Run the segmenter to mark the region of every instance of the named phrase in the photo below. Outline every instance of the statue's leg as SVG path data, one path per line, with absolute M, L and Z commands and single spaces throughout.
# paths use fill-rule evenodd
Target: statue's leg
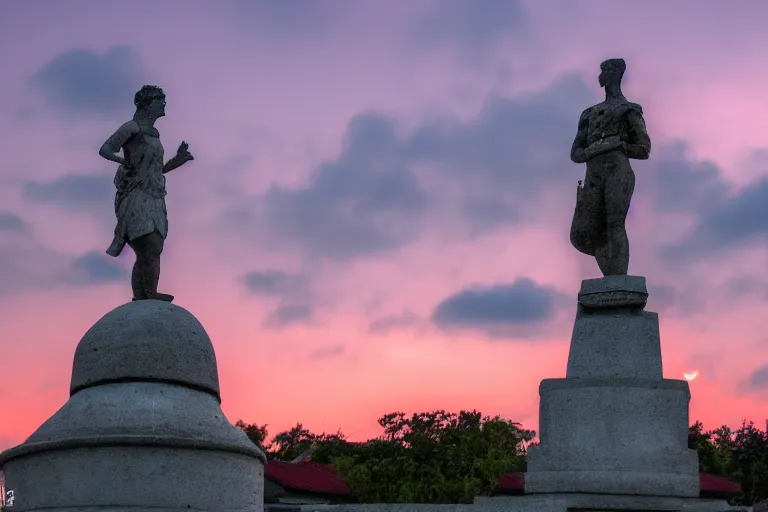
M 628 269 L 630 252 L 628 239 L 625 225 L 631 199 L 634 191 L 635 175 L 626 163 L 626 169 L 621 167 L 607 177 L 604 192 L 604 196 L 606 227 L 606 243 L 596 248 L 596 259 L 601 270 L 605 276 L 612 275 L 627 275 Z
M 160 258 L 164 244 L 164 239 L 157 231 L 134 239 L 129 244 L 136 254 L 136 262 L 134 266 L 132 277 L 132 285 L 134 289 L 134 300 L 151 299 L 156 299 L 160 272 Z

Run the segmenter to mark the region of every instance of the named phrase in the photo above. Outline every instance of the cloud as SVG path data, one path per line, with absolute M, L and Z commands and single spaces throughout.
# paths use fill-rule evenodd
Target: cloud
M 768 365 L 764 365 L 753 371 L 749 379 L 749 387 L 753 390 L 768 390 Z
M 41 94 L 47 105 L 61 114 L 70 116 L 74 114 L 87 115 L 114 115 L 133 109 L 133 96 L 143 83 L 145 74 L 138 55 L 133 48 L 125 46 L 113 46 L 101 54 L 85 50 L 73 50 L 57 55 L 30 78 L 29 84 Z
M 249 0 L 236 0 L 221 5 L 220 8 L 225 8 L 230 20 L 237 26 L 253 34 L 254 32 L 280 38 L 296 41 L 296 37 L 304 38 L 308 36 L 314 37 L 330 34 L 336 25 L 335 21 L 343 16 L 342 12 L 337 11 L 332 4 L 326 4 L 312 0 L 260 0 L 256 2 Z M 348 10 L 352 4 L 346 4 L 343 10 Z
M 0 296 L 12 296 L 36 290 L 44 290 L 53 288 L 61 283 L 61 277 L 66 270 L 67 256 L 46 248 L 40 244 L 31 235 L 15 239 L 0 236 Z
M 675 141 L 665 147 L 654 149 L 651 162 L 654 171 L 642 179 L 648 180 L 653 192 L 653 206 L 665 212 L 678 213 L 704 210 L 713 204 L 720 203 L 727 197 L 728 187 L 723 180 L 721 169 L 711 161 L 693 161 L 688 158 L 689 145 L 681 141 Z
M 760 276 L 756 275 L 740 275 L 730 278 L 725 284 L 726 294 L 735 299 L 746 297 L 754 298 L 754 296 L 761 297 L 768 300 L 768 282 Z
M 694 229 L 679 242 L 663 249 L 667 259 L 704 257 L 716 252 L 728 250 L 757 243 L 765 243 L 768 238 L 768 177 L 762 177 L 718 200 L 714 200 L 700 206 L 698 213 L 698 221 Z
M 69 174 L 48 182 L 29 181 L 24 184 L 23 193 L 27 199 L 34 202 L 52 204 L 61 208 L 71 210 L 86 210 L 96 207 L 100 209 L 114 200 L 114 192 L 113 177 L 106 173 L 99 174 Z
M 546 185 L 571 178 L 575 185 L 578 173 L 567 157 L 580 111 L 594 98 L 582 80 L 569 74 L 540 92 L 513 99 L 491 96 L 475 119 L 469 121 L 447 118 L 426 121 L 409 134 L 401 134 L 394 119 L 377 113 L 360 114 L 349 122 L 343 151 L 335 160 L 324 162 L 316 168 L 309 183 L 298 187 L 273 186 L 257 206 L 241 207 L 263 217 L 259 231 L 266 230 L 273 241 L 296 244 L 309 255 L 340 261 L 392 251 L 417 239 L 425 225 L 434 230 L 448 224 L 466 236 L 466 230 L 476 233 L 519 222 L 541 212 L 535 197 Z M 569 202 L 574 187 L 563 187 Z
M 251 272 L 243 276 L 242 280 L 248 291 L 255 295 L 264 296 L 271 296 L 282 297 L 306 290 L 307 282 L 305 276 L 298 274 L 288 274 L 280 270 L 272 269 L 267 270 Z
M 274 329 L 278 329 L 290 326 L 304 324 L 310 324 L 314 319 L 314 310 L 309 304 L 281 304 L 271 313 L 267 316 L 263 322 L 263 327 Z
M 648 299 L 648 304 L 647 309 L 650 311 L 663 312 L 673 307 L 679 298 L 680 293 L 675 287 L 666 285 L 649 285 L 648 290 L 649 294 Z
M 369 332 L 376 334 L 381 334 L 385 335 L 390 333 L 391 331 L 401 329 L 417 326 L 421 324 L 421 318 L 412 313 L 406 312 L 396 315 L 386 315 L 375 319 L 370 323 L 368 328 Z
M 91 251 L 72 260 L 63 279 L 67 284 L 84 285 L 92 285 L 107 284 L 122 281 L 129 283 L 129 272 L 118 264 L 116 260 L 101 252 Z
M 338 260 L 384 251 L 399 247 L 415 237 L 416 230 L 413 222 L 427 205 L 426 192 L 403 156 L 403 142 L 396 136 L 394 123 L 383 115 L 363 114 L 350 121 L 345 148 L 337 160 L 321 164 L 315 171 L 313 180 L 306 186 L 295 188 L 273 186 L 265 196 L 266 224 L 276 236 L 289 238 L 301 244 L 307 252 Z
M 268 239 L 259 241 L 273 247 L 298 249 L 311 258 L 345 261 L 388 254 L 419 239 L 428 233 L 461 240 L 531 222 L 562 225 L 565 233 L 573 211 L 575 182 L 584 176 L 584 166 L 571 163 L 568 157 L 577 119 L 584 108 L 598 102 L 596 87 L 589 87 L 580 76 L 568 73 L 541 90 L 512 98 L 490 95 L 474 118 L 441 117 L 426 119 L 407 132 L 390 116 L 368 112 L 351 119 L 340 155 L 315 167 L 310 182 L 297 186 L 274 185 L 265 195 L 231 207 L 229 220 L 237 213 L 244 220 L 237 228 L 268 234 Z M 648 209 L 647 221 L 662 225 L 668 217 L 686 216 L 695 229 L 680 234 L 672 249 L 661 247 L 663 238 L 656 242 L 649 256 L 671 267 L 683 265 L 724 242 L 735 244 L 757 239 L 766 229 L 768 178 L 734 193 L 715 163 L 691 159 L 685 141 L 656 145 L 650 161 L 632 161 L 639 180 L 632 206 Z M 542 208 L 544 196 L 549 207 Z
M 313 360 L 317 360 L 333 358 L 341 356 L 345 353 L 345 347 L 342 345 L 332 345 L 334 346 L 322 347 L 314 350 L 309 354 L 309 358 Z
M 22 218 L 13 212 L 7 211 L 0 211 L 0 233 L 4 232 L 19 233 L 25 232 L 28 227 Z
M 489 286 L 479 285 L 472 286 L 459 291 L 442 300 L 434 309 L 432 315 L 433 322 L 442 329 L 463 328 L 478 330 L 494 337 L 500 336 L 503 332 L 510 336 L 514 336 L 514 327 L 541 324 L 553 318 L 562 306 L 568 302 L 568 297 L 554 288 L 540 285 L 528 278 L 520 278 L 511 284 L 498 284 Z
M 434 3 L 434 7 L 425 15 L 415 27 L 414 42 L 429 46 L 440 45 L 454 45 L 467 52 L 468 56 L 478 57 L 479 53 L 488 49 L 502 37 L 507 34 L 516 32 L 526 26 L 527 15 L 519 0 L 484 0 L 481 9 L 475 0 L 440 0 Z

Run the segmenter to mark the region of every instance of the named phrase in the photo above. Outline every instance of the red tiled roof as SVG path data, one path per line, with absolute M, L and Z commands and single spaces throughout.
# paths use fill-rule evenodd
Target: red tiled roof
M 515 473 L 510 473 L 500 476 L 498 490 L 499 491 L 506 494 L 514 494 L 518 493 L 522 494 L 524 491 L 524 478 L 525 474 L 521 472 L 517 472 Z
M 350 495 L 350 489 L 344 480 L 335 472 L 331 466 L 313 463 L 304 463 L 294 464 L 273 460 L 269 460 L 265 467 L 265 477 L 272 479 L 282 486 L 289 490 L 307 492 L 328 495 Z
M 273 460 L 269 460 L 265 468 L 265 475 L 287 489 L 298 491 L 329 495 L 350 495 L 350 490 L 343 478 L 328 465 L 307 462 L 296 464 Z M 740 485 L 723 477 L 700 473 L 701 496 L 733 496 L 741 494 L 741 489 Z M 525 474 L 520 472 L 504 474 L 499 480 L 498 492 L 505 494 L 523 494 Z
M 705 493 L 728 494 L 737 495 L 741 494 L 741 488 L 740 484 L 731 481 L 723 477 L 709 474 L 701 473 L 700 476 L 700 480 L 701 494 Z

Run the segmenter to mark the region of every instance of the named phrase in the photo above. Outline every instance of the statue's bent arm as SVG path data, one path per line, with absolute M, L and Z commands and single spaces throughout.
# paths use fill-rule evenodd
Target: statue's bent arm
M 645 122 L 642 114 L 642 110 L 631 109 L 627 114 L 627 118 L 630 130 L 628 141 L 624 145 L 625 152 L 628 158 L 644 160 L 649 158 L 651 147 L 651 141 L 647 131 Z
M 576 136 L 572 145 L 570 158 L 573 162 L 578 164 L 586 162 L 587 158 L 586 154 L 587 138 L 588 123 L 589 109 L 586 109 L 581 115 Z
M 117 163 L 121 165 L 125 165 L 125 160 L 117 155 L 117 154 L 126 142 L 133 136 L 139 132 L 138 124 L 134 121 L 128 121 L 118 128 L 118 130 L 107 139 L 101 147 L 98 154 L 103 158 Z

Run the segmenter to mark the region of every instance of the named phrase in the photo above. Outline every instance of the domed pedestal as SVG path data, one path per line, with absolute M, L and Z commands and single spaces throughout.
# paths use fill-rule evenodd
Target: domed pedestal
M 20 512 L 43 510 L 51 512 L 152 510 L 162 512 L 200 510 L 261 512 L 263 508 L 263 479 L 264 453 L 239 429 L 233 426 L 221 411 L 217 368 L 213 347 L 201 324 L 185 309 L 162 301 L 136 301 L 119 307 L 101 318 L 85 335 L 75 351 L 69 401 L 23 443 L 0 454 L 0 467 L 5 472 L 6 490 L 14 490 L 14 510 Z

